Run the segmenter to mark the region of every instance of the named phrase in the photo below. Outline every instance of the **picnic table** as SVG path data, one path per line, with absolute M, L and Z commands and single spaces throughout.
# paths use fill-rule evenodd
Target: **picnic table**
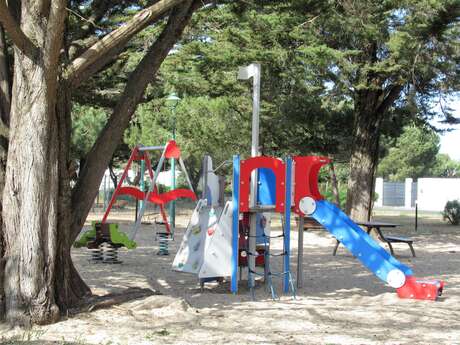
M 367 234 L 370 234 L 372 230 L 375 230 L 379 239 L 383 242 L 386 242 L 390 250 L 391 253 L 394 257 L 394 252 L 393 248 L 392 243 L 406 243 L 409 247 L 414 258 L 416 256 L 413 247 L 413 240 L 409 238 L 396 236 L 389 236 L 383 234 L 382 228 L 396 228 L 399 224 L 390 223 L 374 221 L 365 221 L 355 223 L 366 228 Z M 333 256 L 335 256 L 337 251 L 340 244 L 340 241 L 337 240 L 335 247 L 333 251 Z

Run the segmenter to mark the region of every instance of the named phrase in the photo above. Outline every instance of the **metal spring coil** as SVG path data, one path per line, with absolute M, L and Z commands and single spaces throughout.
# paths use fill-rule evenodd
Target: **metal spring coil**
M 118 260 L 118 248 L 112 245 L 107 243 L 104 247 L 104 263 L 114 264 L 118 264 L 122 262 Z
M 167 233 L 163 233 L 159 232 L 158 234 L 157 232 L 157 236 L 159 244 L 159 250 L 157 254 L 158 255 L 169 255 L 169 247 L 168 243 L 170 239 L 169 240 L 169 236 Z
M 103 261 L 103 253 L 101 248 L 99 247 L 95 249 L 91 249 L 91 260 L 94 262 L 98 263 Z

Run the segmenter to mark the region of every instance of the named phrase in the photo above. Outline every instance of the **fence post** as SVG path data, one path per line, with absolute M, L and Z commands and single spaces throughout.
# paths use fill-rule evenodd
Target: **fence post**
M 383 205 L 383 197 L 384 183 L 383 178 L 376 178 L 375 187 L 375 193 L 376 193 L 378 198 L 377 199 L 374 204 L 377 207 L 382 207 Z
M 411 208 L 412 192 L 412 187 L 413 179 L 411 178 L 406 178 L 405 181 L 405 199 L 404 205 L 405 209 L 409 209 Z

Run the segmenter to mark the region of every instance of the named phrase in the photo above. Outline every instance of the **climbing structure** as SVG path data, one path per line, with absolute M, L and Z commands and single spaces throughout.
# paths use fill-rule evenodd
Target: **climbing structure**
M 289 158 L 284 161 L 278 158 L 262 156 L 252 157 L 241 161 L 239 156 L 234 156 L 233 165 L 233 220 L 232 224 L 233 242 L 231 292 L 236 293 L 238 289 L 238 277 L 237 273 L 238 267 L 242 268 L 241 261 L 247 261 L 248 273 L 248 285 L 250 290 L 254 295 L 255 276 L 263 276 L 270 289 L 273 298 L 277 297 L 273 284 L 273 278 L 279 277 L 283 279 L 283 291 L 288 292 L 290 288 L 294 297 L 295 291 L 290 268 L 290 233 L 292 174 L 292 160 Z M 258 231 L 260 222 L 265 213 L 278 213 L 282 215 L 282 233 L 277 236 L 272 236 L 266 231 Z M 270 242 L 276 238 L 283 241 L 283 248 L 281 252 L 275 253 L 270 249 Z M 269 261 L 276 257 L 281 258 L 283 262 L 281 271 L 274 271 Z M 256 270 L 257 263 L 265 268 L 262 273 Z M 244 231 L 245 219 L 249 219 L 248 230 Z M 257 188 L 253 187 L 252 179 L 255 179 Z M 258 248 L 257 243 L 262 243 L 264 248 Z
M 238 155 L 233 158 L 233 199 L 221 212 L 219 208 L 209 207 L 205 199 L 200 201 L 194 213 L 173 266 L 177 271 L 196 273 L 201 279 L 231 276 L 231 291 L 235 294 L 238 290 L 239 273 L 247 266 L 248 272 L 248 283 L 250 291 L 254 294 L 255 276 L 263 276 L 271 291 L 273 298 L 277 297 L 273 284 L 273 278 L 279 277 L 283 278 L 283 291 L 288 292 L 290 288 L 295 297 L 295 292 L 290 267 L 290 224 L 291 210 L 298 215 L 300 219 L 307 215 L 319 222 L 351 252 L 366 267 L 379 278 L 395 289 L 401 298 L 428 299 L 434 300 L 442 294 L 444 283 L 438 280 L 423 280 L 415 278 L 411 269 L 397 260 L 387 252 L 336 206 L 324 200 L 318 189 L 318 177 L 321 167 L 330 162 L 330 158 L 315 156 L 298 156 L 284 160 L 272 157 L 253 157 L 242 161 Z M 279 213 L 282 217 L 282 233 L 273 237 L 264 223 L 268 213 Z M 283 240 L 283 251 L 274 254 L 269 243 L 277 239 Z M 275 272 L 270 262 L 273 257 L 283 258 L 282 271 Z M 299 226 L 299 237 L 303 233 L 303 226 Z M 263 272 L 257 270 L 261 265 Z M 257 183 L 253 184 L 253 178 Z

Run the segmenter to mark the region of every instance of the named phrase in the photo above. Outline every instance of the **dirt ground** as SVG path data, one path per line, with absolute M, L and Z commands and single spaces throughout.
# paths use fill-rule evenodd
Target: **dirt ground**
M 305 231 L 304 258 L 304 287 L 298 290 L 296 300 L 290 294 L 282 296 L 280 301 L 272 301 L 261 282 L 256 292 L 256 300 L 252 301 L 247 289 L 244 274 L 238 295 L 229 294 L 229 282 L 206 284 L 205 292 L 201 292 L 195 276 L 174 272 L 170 268 L 188 221 L 188 214 L 179 215 L 175 241 L 170 243 L 171 256 L 157 256 L 158 247 L 151 225 L 143 225 L 137 237 L 138 248 L 130 251 L 122 249 L 120 253 L 121 265 L 94 264 L 89 259 L 90 255 L 87 249 L 73 249 L 73 256 L 78 269 L 95 294 L 118 292 L 130 287 L 152 288 L 163 294 L 121 304 L 108 309 L 79 314 L 50 326 L 35 327 L 30 330 L 10 329 L 0 324 L 0 344 L 251 344 L 460 344 L 460 228 L 445 225 L 436 217 L 421 219 L 418 233 L 414 232 L 413 218 L 391 214 L 377 215 L 374 219 L 398 223 L 402 226 L 384 233 L 411 236 L 417 256 L 413 259 L 406 244 L 395 245 L 396 256 L 399 260 L 413 268 L 416 277 L 443 279 L 446 283 L 444 294 L 437 302 L 399 299 L 394 291 L 371 274 L 341 246 L 336 257 L 331 255 L 334 243 L 333 238 L 324 230 Z M 297 254 L 297 230 L 291 233 L 292 269 L 295 278 Z M 132 220 L 120 220 L 121 228 L 127 233 L 131 232 Z M 272 247 L 280 249 L 282 244 L 274 240 Z M 99 219 L 101 215 L 92 215 L 92 219 Z M 276 283 L 277 290 L 281 293 L 281 286 Z M 271 262 L 275 266 L 281 263 Z

